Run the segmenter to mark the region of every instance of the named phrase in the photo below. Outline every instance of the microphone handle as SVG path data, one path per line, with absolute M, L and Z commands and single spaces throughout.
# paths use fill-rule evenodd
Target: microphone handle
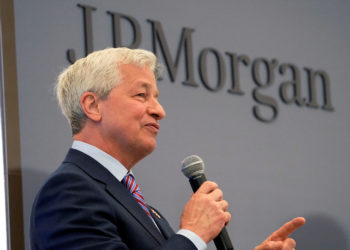
M 222 230 L 219 234 L 214 240 L 215 245 L 217 249 L 218 250 L 234 250 L 234 248 L 232 244 L 229 236 L 225 227 L 224 226 Z M 205 175 L 206 174 L 200 174 L 189 178 L 189 181 L 191 185 L 193 192 L 196 192 L 199 188 L 207 179 Z

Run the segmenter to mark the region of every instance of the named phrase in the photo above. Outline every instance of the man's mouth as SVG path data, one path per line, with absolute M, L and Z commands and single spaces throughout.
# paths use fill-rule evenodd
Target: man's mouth
M 153 131 L 153 132 L 158 133 L 160 127 L 158 123 L 148 123 L 144 126 L 146 127 Z

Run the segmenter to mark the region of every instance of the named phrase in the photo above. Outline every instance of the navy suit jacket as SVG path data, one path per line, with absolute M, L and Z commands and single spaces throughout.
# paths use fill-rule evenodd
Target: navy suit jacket
M 31 244 L 32 250 L 43 249 L 96 249 L 100 250 L 119 249 L 133 249 L 141 250 L 145 249 L 172 250 L 178 249 L 189 250 L 197 249 L 193 243 L 184 236 L 175 234 L 165 219 L 154 208 L 150 207 L 151 213 L 159 229 L 154 224 L 125 187 L 106 169 L 91 157 L 77 150 L 70 149 L 63 163 L 48 179 L 39 192 L 33 204 L 30 229 Z

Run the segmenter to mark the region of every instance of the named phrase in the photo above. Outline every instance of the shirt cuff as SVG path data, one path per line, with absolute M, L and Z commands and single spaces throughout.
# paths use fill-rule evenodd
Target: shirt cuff
M 198 250 L 205 250 L 207 249 L 207 245 L 198 235 L 191 231 L 186 229 L 180 229 L 177 233 L 187 238 L 196 246 Z

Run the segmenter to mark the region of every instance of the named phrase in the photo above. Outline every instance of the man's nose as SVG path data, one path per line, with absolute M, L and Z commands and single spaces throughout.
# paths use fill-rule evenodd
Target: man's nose
M 154 117 L 158 120 L 165 118 L 166 114 L 166 113 L 163 107 L 159 102 L 158 100 L 153 100 L 151 105 L 149 107 L 149 111 L 150 115 Z

